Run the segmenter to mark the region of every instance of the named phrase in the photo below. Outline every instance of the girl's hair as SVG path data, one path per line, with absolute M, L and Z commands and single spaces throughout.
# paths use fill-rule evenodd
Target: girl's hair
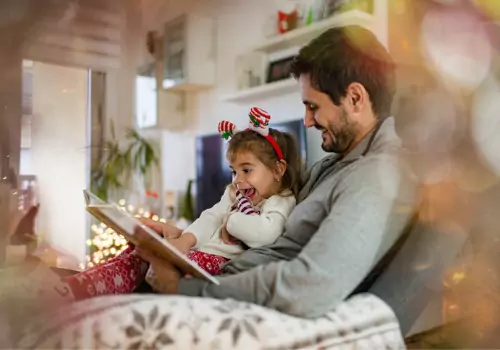
M 254 131 L 250 130 L 244 130 L 233 135 L 228 144 L 227 155 L 228 161 L 233 161 L 238 153 L 243 152 L 250 152 L 256 156 L 265 166 L 272 170 L 276 169 L 276 164 L 279 160 L 275 150 L 269 141 L 261 135 Z M 298 195 L 301 178 L 302 168 L 302 162 L 298 150 L 297 143 L 293 136 L 287 133 L 279 131 L 275 129 L 269 128 L 269 134 L 275 139 L 281 150 L 287 166 L 281 182 L 281 191 L 289 189 L 295 197 Z

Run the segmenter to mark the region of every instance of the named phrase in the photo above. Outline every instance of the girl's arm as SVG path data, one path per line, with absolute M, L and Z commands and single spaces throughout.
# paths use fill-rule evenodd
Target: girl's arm
M 268 245 L 274 243 L 279 236 L 284 232 L 286 220 L 295 206 L 296 202 L 294 196 L 284 197 L 276 195 L 267 199 L 261 209 L 261 213 L 248 214 L 241 212 L 237 212 L 231 213 L 227 221 L 227 231 L 234 237 L 240 240 L 248 246 L 253 248 Z
M 208 242 L 213 234 L 222 224 L 224 218 L 228 211 L 228 208 L 231 204 L 229 197 L 229 187 L 227 187 L 221 199 L 221 200 L 212 207 L 202 212 L 199 218 L 192 223 L 188 228 L 186 228 L 179 239 L 186 235 L 189 237 L 189 241 L 194 243 L 193 247 L 198 247 Z

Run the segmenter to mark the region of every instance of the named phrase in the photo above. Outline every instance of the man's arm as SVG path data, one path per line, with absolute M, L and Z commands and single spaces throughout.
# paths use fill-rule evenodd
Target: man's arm
M 400 176 L 397 167 L 392 164 L 390 159 L 374 159 L 366 162 L 340 184 L 331 201 L 331 211 L 299 255 L 291 261 L 281 261 L 259 266 L 243 273 L 219 278 L 220 285 L 214 285 L 195 279 L 180 281 L 178 290 L 181 294 L 219 298 L 229 298 L 256 303 L 286 313 L 302 317 L 316 317 L 335 307 L 349 295 L 365 277 L 377 262 L 401 234 L 410 216 L 411 209 L 402 210 L 402 202 L 412 203 L 413 197 L 401 198 L 400 189 Z

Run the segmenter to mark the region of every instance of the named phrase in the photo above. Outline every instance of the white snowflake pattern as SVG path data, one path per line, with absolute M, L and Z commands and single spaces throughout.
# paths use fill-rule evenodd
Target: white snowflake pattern
M 119 275 L 115 275 L 114 280 L 115 287 L 116 286 L 122 286 L 123 282 L 123 278 L 121 274 L 117 274 Z
M 105 282 L 101 280 L 102 281 L 97 282 L 96 285 L 96 290 L 98 294 L 102 294 L 106 291 L 106 287 Z
M 81 286 L 87 279 L 87 277 L 85 273 L 78 273 L 80 274 L 76 274 L 76 279 Z

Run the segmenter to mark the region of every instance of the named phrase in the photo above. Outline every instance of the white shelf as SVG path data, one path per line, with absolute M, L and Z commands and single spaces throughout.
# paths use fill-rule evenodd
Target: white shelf
M 305 27 L 299 28 L 286 33 L 265 40 L 261 43 L 254 47 L 252 51 L 259 51 L 269 53 L 278 51 L 297 46 L 302 46 L 323 32 L 330 28 L 348 25 L 359 25 L 369 29 L 373 29 L 375 19 L 372 15 L 358 10 L 350 10 L 350 11 L 338 14 Z
M 198 92 L 207 90 L 211 89 L 214 85 L 207 84 L 191 83 L 187 82 L 183 82 L 175 85 L 164 88 L 163 87 L 163 91 L 175 93 L 185 93 Z
M 229 102 L 235 102 L 248 101 L 255 100 L 261 98 L 267 98 L 285 94 L 289 93 L 298 92 L 299 90 L 297 81 L 293 78 L 288 78 L 288 79 L 266 84 L 251 88 L 239 91 L 235 93 L 228 95 L 222 97 L 221 100 Z

